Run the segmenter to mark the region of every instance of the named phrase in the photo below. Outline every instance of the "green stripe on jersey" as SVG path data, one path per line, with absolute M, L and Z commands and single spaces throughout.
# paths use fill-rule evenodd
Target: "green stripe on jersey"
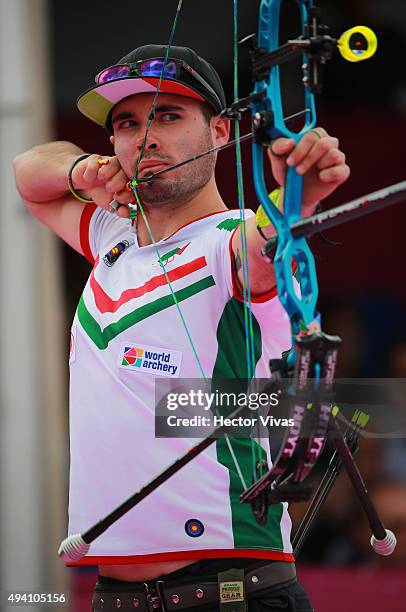
M 224 438 L 216 441 L 217 460 L 229 470 L 230 484 L 229 492 L 233 534 L 235 548 L 250 549 L 267 549 L 283 551 L 283 542 L 280 523 L 283 511 L 282 503 L 270 505 L 268 512 L 268 523 L 264 526 L 259 525 L 255 519 L 250 504 L 242 504 L 239 498 L 242 491 L 241 482 L 235 468 L 234 462 Z M 214 387 L 217 380 L 221 386 L 225 384 L 224 379 L 236 378 L 244 380 L 248 378 L 247 366 L 245 357 L 246 347 L 244 324 L 244 304 L 232 297 L 226 304 L 217 328 L 218 352 L 212 376 Z M 253 481 L 253 458 L 252 441 L 255 446 L 256 457 L 265 457 L 265 453 L 258 443 L 246 438 L 230 438 L 231 445 L 248 487 Z M 262 340 L 260 326 L 253 315 L 254 349 L 254 359 L 256 364 L 260 358 L 262 353 Z M 231 406 L 230 412 L 236 408 Z
M 86 306 L 84 299 L 82 294 L 77 311 L 79 321 L 84 330 L 97 347 L 102 350 L 107 348 L 109 342 L 118 335 L 132 326 L 145 319 L 174 305 L 174 297 L 170 294 L 157 299 L 134 310 L 115 322 L 102 329 L 99 324 L 89 311 Z M 211 275 L 175 292 L 175 296 L 179 303 L 216 284 Z

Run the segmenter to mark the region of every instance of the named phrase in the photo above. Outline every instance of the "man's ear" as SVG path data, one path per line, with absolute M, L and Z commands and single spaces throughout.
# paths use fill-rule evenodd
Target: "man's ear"
M 110 141 L 113 146 L 114 146 L 115 142 L 115 139 L 113 135 L 110 136 Z
M 214 135 L 216 146 L 220 146 L 228 142 L 230 134 L 230 119 L 224 119 L 219 116 L 216 116 L 211 119 L 211 127 L 214 131 Z

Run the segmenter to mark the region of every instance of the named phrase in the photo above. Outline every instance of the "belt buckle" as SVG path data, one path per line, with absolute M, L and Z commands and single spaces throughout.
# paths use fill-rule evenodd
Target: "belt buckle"
M 149 611 L 150 612 L 154 612 L 159 610 L 159 612 L 166 612 L 163 601 L 162 594 L 160 587 L 161 584 L 163 584 L 163 581 L 157 581 L 155 584 L 155 588 L 149 587 L 148 583 L 144 583 L 146 591 L 146 595 Z

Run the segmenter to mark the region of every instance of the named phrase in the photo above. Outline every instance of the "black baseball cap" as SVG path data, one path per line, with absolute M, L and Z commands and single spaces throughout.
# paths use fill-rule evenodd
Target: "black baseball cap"
M 157 89 L 162 61 L 166 57 L 167 45 L 145 45 L 135 49 L 119 60 L 115 65 L 100 72 L 96 77 L 97 84 L 80 95 L 77 101 L 77 106 L 81 113 L 99 125 L 105 127 L 111 132 L 111 113 L 115 105 L 126 97 L 139 93 L 154 93 Z M 215 69 L 191 48 L 172 46 L 169 51 L 165 72 L 159 87 L 159 91 L 188 97 L 207 102 L 217 116 L 226 105 L 225 96 L 221 81 Z M 157 62 L 147 62 L 143 64 L 147 60 L 157 60 Z M 136 63 L 136 71 L 132 69 Z M 125 67 L 131 65 L 130 70 Z M 121 71 L 120 66 L 124 67 Z M 154 66 L 155 70 L 150 69 Z

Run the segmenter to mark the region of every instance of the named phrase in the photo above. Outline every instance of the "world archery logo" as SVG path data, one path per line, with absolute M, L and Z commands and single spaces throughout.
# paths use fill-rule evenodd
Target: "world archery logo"
M 121 364 L 123 366 L 128 366 L 141 367 L 142 363 L 142 359 L 144 352 L 142 348 L 136 347 L 125 347 Z
M 176 350 L 148 345 L 133 344 L 129 342 L 126 342 L 121 345 L 118 362 L 119 367 L 141 373 L 151 374 L 155 376 L 178 377 L 180 373 L 180 367 L 182 359 L 182 353 Z

